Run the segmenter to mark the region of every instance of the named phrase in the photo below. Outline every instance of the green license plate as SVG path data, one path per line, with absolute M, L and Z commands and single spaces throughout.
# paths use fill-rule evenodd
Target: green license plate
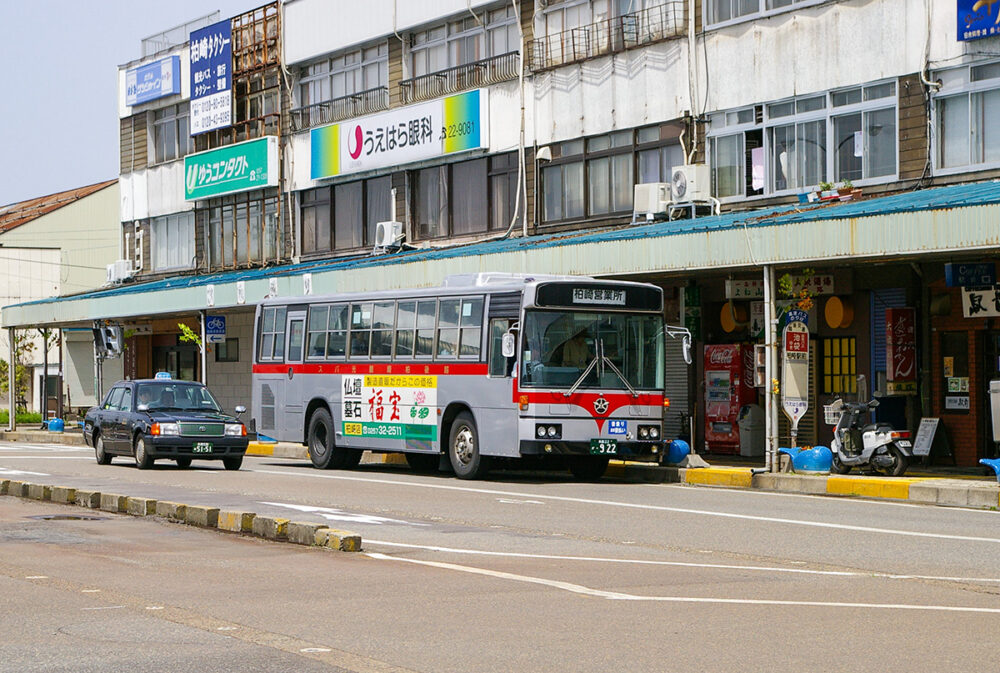
M 193 447 L 193 453 L 212 453 L 212 443 L 208 442 L 196 442 Z
M 590 439 L 590 454 L 595 455 L 613 455 L 617 453 L 617 440 L 609 438 Z

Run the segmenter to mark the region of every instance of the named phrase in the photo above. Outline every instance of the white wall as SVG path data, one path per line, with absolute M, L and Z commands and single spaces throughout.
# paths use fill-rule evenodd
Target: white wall
M 467 11 L 470 3 L 462 0 L 367 0 L 360 2 L 349 0 L 292 0 L 284 4 L 285 64 L 292 65 L 318 57 L 324 54 L 392 35 L 394 30 L 401 33 L 412 28 Z M 470 6 L 475 9 L 487 5 L 494 4 L 496 0 L 473 0 Z
M 125 174 L 118 177 L 121 197 L 120 210 L 120 218 L 122 222 L 193 210 L 195 203 L 184 200 L 184 161 L 182 159 Z
M 239 339 L 239 362 L 216 362 L 214 349 L 207 354 L 207 385 L 225 411 L 232 414 L 235 406 L 240 405 L 250 408 L 252 365 L 253 327 L 254 313 L 252 309 L 239 312 L 219 312 L 226 317 L 227 337 Z
M 177 46 L 168 51 L 118 67 L 118 110 L 119 118 L 128 117 L 140 111 L 158 108 L 184 100 L 188 100 L 190 96 L 190 61 L 189 44 L 185 44 Z M 129 70 L 170 57 L 176 55 L 180 60 L 181 93 L 133 106 L 126 105 L 126 74 Z

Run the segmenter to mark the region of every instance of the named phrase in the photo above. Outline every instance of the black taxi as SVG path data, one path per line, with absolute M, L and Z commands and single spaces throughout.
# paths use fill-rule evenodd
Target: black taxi
M 149 469 L 157 459 L 172 459 L 180 468 L 188 467 L 193 459 L 222 460 L 226 470 L 239 470 L 248 444 L 247 428 L 239 419 L 224 412 L 205 385 L 196 382 L 159 378 L 118 382 L 109 390 L 100 406 L 91 408 L 85 415 L 83 433 L 86 444 L 95 448 L 97 462 L 102 465 L 109 464 L 116 455 L 133 457 L 138 468 Z M 245 407 L 236 406 L 236 414 L 245 413 Z

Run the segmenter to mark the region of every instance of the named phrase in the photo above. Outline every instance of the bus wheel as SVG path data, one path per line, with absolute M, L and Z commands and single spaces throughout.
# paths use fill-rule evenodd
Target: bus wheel
M 333 429 L 333 421 L 329 411 L 324 408 L 319 408 L 313 414 L 310 419 L 308 435 L 308 449 L 312 464 L 318 469 L 342 469 L 356 466 L 361 459 L 361 452 L 343 448 L 339 448 L 335 445 Z
M 476 479 L 485 476 L 489 469 L 489 459 L 481 455 L 479 449 L 477 428 L 471 415 L 467 412 L 462 412 L 457 415 L 452 424 L 449 439 L 449 446 L 448 455 L 456 476 L 461 479 Z
M 569 467 L 571 472 L 575 478 L 581 481 L 598 481 L 606 472 L 609 461 L 609 457 L 576 456 L 571 459 Z

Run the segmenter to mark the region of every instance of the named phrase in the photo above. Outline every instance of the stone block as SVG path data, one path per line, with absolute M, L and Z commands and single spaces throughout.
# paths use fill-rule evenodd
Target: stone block
M 100 492 L 76 489 L 75 503 L 79 506 L 95 509 L 100 508 L 102 494 Z
M 321 524 L 299 522 L 289 522 L 287 529 L 287 537 L 288 541 L 296 544 L 309 545 L 315 544 L 316 532 L 326 527 Z
M 28 484 L 27 497 L 34 500 L 46 501 L 51 500 L 51 488 L 49 485 L 37 484 Z
M 217 525 L 220 530 L 242 533 L 251 533 L 253 529 L 253 522 L 256 516 L 255 513 L 249 512 L 223 510 L 219 512 Z
M 255 536 L 273 540 L 285 540 L 287 536 L 288 519 L 271 517 L 265 517 L 257 515 L 252 522 L 252 531 Z
M 326 546 L 335 550 L 351 552 L 356 552 L 361 550 L 362 543 L 361 536 L 355 533 L 339 530 L 331 529 L 327 529 L 326 538 Z
M 76 496 L 76 488 L 57 486 L 51 488 L 51 498 L 52 502 L 64 504 L 75 504 Z
M 137 497 L 127 497 L 127 513 L 136 516 L 150 516 L 155 514 L 157 501 L 153 499 Z
M 100 493 L 100 509 L 103 511 L 122 513 L 127 512 L 127 496 L 108 493 Z
M 27 497 L 28 483 L 16 480 L 8 480 L 8 489 L 7 494 L 12 496 L 21 497 Z
M 205 506 L 197 506 L 187 505 L 185 513 L 185 521 L 189 524 L 202 527 L 217 527 L 218 521 L 219 509 Z
M 157 501 L 155 507 L 155 512 L 157 516 L 177 521 L 186 521 L 186 505 L 178 503 L 166 501 Z

